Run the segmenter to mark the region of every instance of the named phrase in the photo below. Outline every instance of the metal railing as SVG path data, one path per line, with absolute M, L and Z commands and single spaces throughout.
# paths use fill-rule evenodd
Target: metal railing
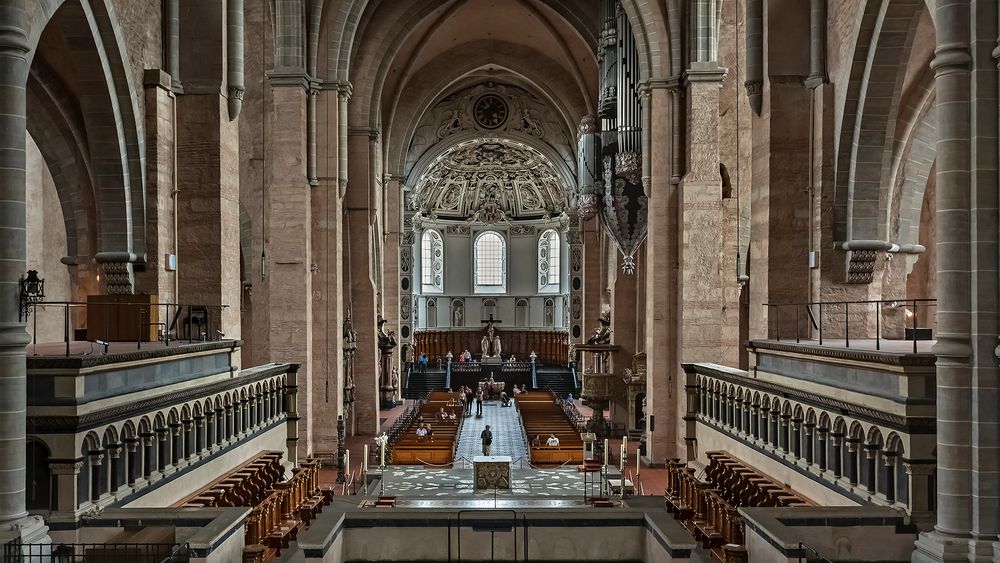
M 848 301 L 825 301 L 802 303 L 778 304 L 767 303 L 763 305 L 768 314 L 769 333 L 778 341 L 792 339 L 787 323 L 789 309 L 794 317 L 794 340 L 799 343 L 804 338 L 809 340 L 812 331 L 816 331 L 819 345 L 824 345 L 824 325 L 827 325 L 827 336 L 830 330 L 829 323 L 834 321 L 825 321 L 829 315 L 836 315 L 839 326 L 842 313 L 844 345 L 849 349 L 851 345 L 851 315 L 865 315 L 874 311 L 874 330 L 875 350 L 881 350 L 882 340 L 898 340 L 883 337 L 883 309 L 902 310 L 905 318 L 901 325 L 904 330 L 902 340 L 911 341 L 913 352 L 917 354 L 917 342 L 924 339 L 918 337 L 920 330 L 918 323 L 919 318 L 925 320 L 931 315 L 930 310 L 936 306 L 936 299 L 887 299 L 882 300 Z M 873 338 L 864 330 L 854 332 L 855 340 L 869 340 Z M 842 307 L 842 311 L 835 310 Z
M 186 563 L 190 561 L 188 546 L 184 544 L 165 544 L 91 543 L 69 544 L 65 543 L 27 544 L 16 541 L 4 545 L 4 563 L 77 563 L 105 561 L 119 561 L 133 563 Z
M 137 349 L 142 349 L 142 344 L 157 341 L 169 347 L 171 341 L 203 342 L 223 340 L 226 336 L 222 331 L 222 313 L 229 305 L 184 304 L 172 303 L 93 303 L 70 301 L 42 301 L 31 304 L 29 321 L 32 327 L 32 344 L 34 355 L 38 355 L 38 319 L 41 314 L 49 315 L 54 308 L 62 313 L 64 356 L 71 356 L 71 343 L 75 341 L 106 342 L 135 342 Z M 99 311 L 97 326 L 86 326 L 87 340 L 78 340 L 74 337 L 73 312 L 82 310 L 87 318 L 92 310 Z M 122 323 L 122 317 L 129 319 Z

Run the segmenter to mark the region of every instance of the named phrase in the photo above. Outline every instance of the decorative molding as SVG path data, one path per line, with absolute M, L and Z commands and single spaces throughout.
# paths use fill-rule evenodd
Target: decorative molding
M 467 225 L 450 225 L 446 227 L 446 235 L 457 235 L 459 236 L 468 235 L 471 233 L 471 228 Z
M 528 225 L 515 225 L 510 228 L 509 233 L 511 237 L 529 237 L 536 236 L 538 231 L 536 227 Z
M 929 353 L 899 353 L 843 348 L 767 340 L 751 340 L 748 345 L 751 351 L 757 353 L 757 350 L 770 350 L 803 354 L 859 362 L 865 362 L 892 366 L 915 367 L 933 367 L 936 362 L 936 355 Z
M 532 147 L 515 141 L 493 138 L 476 138 L 454 145 L 436 158 L 417 184 L 415 204 L 420 213 L 433 219 L 444 218 L 480 220 L 488 224 L 501 223 L 508 219 L 550 217 L 562 213 L 568 206 L 568 201 L 559 176 L 549 159 Z
M 541 140 L 553 148 L 571 169 L 575 169 L 575 134 L 566 129 L 564 120 L 549 104 L 523 89 L 515 86 L 486 82 L 462 90 L 445 98 L 427 112 L 416 129 L 406 157 L 405 171 L 408 175 L 420 158 L 437 143 L 455 134 L 480 131 L 494 135 L 499 135 L 505 132 L 515 132 L 527 135 Z M 476 107 L 481 100 L 498 98 L 507 104 L 507 116 L 501 125 L 488 128 L 477 122 Z
M 113 368 L 113 364 L 128 363 L 188 354 L 192 354 L 215 350 L 220 351 L 233 351 L 242 345 L 242 340 L 230 340 L 193 344 L 189 344 L 153 349 L 103 355 L 73 356 L 27 356 L 27 367 L 28 371 L 37 370 L 57 369 L 70 370 L 82 370 L 102 366 Z

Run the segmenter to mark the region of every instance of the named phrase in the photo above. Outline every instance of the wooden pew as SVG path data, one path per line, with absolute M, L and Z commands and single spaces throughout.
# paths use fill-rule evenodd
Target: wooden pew
M 390 448 L 391 463 L 401 465 L 414 465 L 423 464 L 446 465 L 453 462 L 455 448 L 464 418 L 464 413 L 456 392 L 438 390 L 429 393 L 426 400 L 410 423 L 398 438 L 393 441 Z M 421 422 L 425 422 L 431 427 L 431 434 L 424 437 L 417 436 L 416 431 Z M 455 415 L 455 419 L 440 419 L 438 416 L 442 408 L 446 413 Z
M 711 549 L 718 559 L 725 562 L 740 563 L 746 561 L 744 522 L 737 511 L 741 507 L 778 506 L 814 506 L 811 501 L 726 452 L 715 451 L 706 453 L 710 464 L 705 468 L 706 481 L 697 478 L 693 469 L 676 459 L 667 460 L 667 481 L 664 497 L 665 506 L 706 548 Z
M 529 443 L 536 435 L 542 440 L 542 445 L 530 446 L 530 457 L 533 464 L 583 463 L 583 444 L 577 427 L 566 413 L 556 397 L 551 391 L 541 392 L 522 392 L 516 396 L 514 401 L 522 420 Z M 553 434 L 559 439 L 559 446 L 546 446 L 545 441 Z
M 263 451 L 191 495 L 174 504 L 175 507 L 218 507 L 253 506 L 261 502 L 271 487 L 284 478 L 284 468 L 281 462 L 282 451 Z

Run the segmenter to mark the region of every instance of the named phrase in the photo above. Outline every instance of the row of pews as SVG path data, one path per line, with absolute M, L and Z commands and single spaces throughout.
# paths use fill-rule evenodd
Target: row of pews
M 255 506 L 260 503 L 274 486 L 283 480 L 285 471 L 281 461 L 283 455 L 282 451 L 263 451 L 252 458 L 204 487 L 199 491 L 173 505 L 187 508 L 208 507 L 226 507 Z
M 716 556 L 725 563 L 744 563 L 749 560 L 746 549 L 744 523 L 738 512 L 739 507 L 779 507 L 812 506 L 812 502 L 725 451 L 707 452 L 709 463 L 705 471 L 706 480 L 697 479 L 694 469 L 676 459 L 667 460 L 666 508 L 708 549 L 712 549 Z
M 530 462 L 536 465 L 548 464 L 583 463 L 583 443 L 577 426 L 566 413 L 555 394 L 550 391 L 532 391 L 519 393 L 514 399 L 524 427 L 530 450 Z M 545 445 L 550 435 L 555 435 L 559 440 L 559 446 L 549 446 Z M 531 441 L 538 436 L 542 445 L 532 445 Z
M 404 430 L 391 444 L 391 463 L 402 465 L 428 464 L 437 465 L 447 465 L 453 462 L 455 449 L 464 418 L 464 414 L 459 398 L 459 394 L 446 391 L 432 391 L 428 396 Z M 416 431 L 422 422 L 430 426 L 430 433 L 426 436 L 418 436 Z M 446 414 L 454 414 L 455 418 L 442 420 L 438 416 L 442 407 Z
M 320 461 L 316 459 L 309 459 L 293 470 L 288 481 L 276 484 L 274 489 L 260 504 L 256 505 L 246 521 L 245 534 L 244 563 L 263 563 L 273 556 L 280 555 L 282 549 L 287 549 L 291 541 L 295 541 L 299 529 L 307 527 L 316 516 L 322 512 L 323 507 L 330 504 L 333 499 L 333 487 L 321 487 L 319 481 Z

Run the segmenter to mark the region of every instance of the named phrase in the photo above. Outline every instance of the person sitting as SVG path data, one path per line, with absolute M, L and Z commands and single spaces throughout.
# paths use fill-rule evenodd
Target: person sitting
M 472 361 L 472 356 L 469 350 L 465 349 L 461 356 L 463 359 L 463 361 L 470 362 Z
M 501 392 L 500 397 L 501 403 L 501 407 L 509 407 L 510 405 L 510 400 L 506 392 Z
M 464 354 L 460 354 L 462 355 L 459 355 L 459 362 L 461 363 L 465 363 L 466 361 L 465 355 Z
M 439 419 L 443 420 L 447 419 L 447 414 L 444 408 L 445 407 L 441 407 L 437 415 Z
M 419 425 L 415 432 L 418 439 L 422 439 L 426 437 L 428 433 L 427 427 L 423 424 Z
M 574 398 L 572 394 L 573 393 L 569 393 L 566 399 L 567 403 L 572 404 L 574 403 Z
M 550 437 L 548 438 L 546 442 L 546 446 L 553 447 L 559 446 L 560 444 L 559 440 L 554 434 L 550 434 Z
M 448 419 L 451 421 L 455 421 L 457 417 L 454 411 L 453 411 L 448 414 Z
M 509 363 L 514 363 L 517 361 L 515 356 L 513 354 L 510 356 Z
M 515 384 L 512 391 L 514 396 L 516 396 L 522 392 L 518 385 L 516 384 Z
M 536 447 L 541 446 L 542 442 L 540 435 L 536 435 L 531 441 L 531 445 L 532 447 Z

